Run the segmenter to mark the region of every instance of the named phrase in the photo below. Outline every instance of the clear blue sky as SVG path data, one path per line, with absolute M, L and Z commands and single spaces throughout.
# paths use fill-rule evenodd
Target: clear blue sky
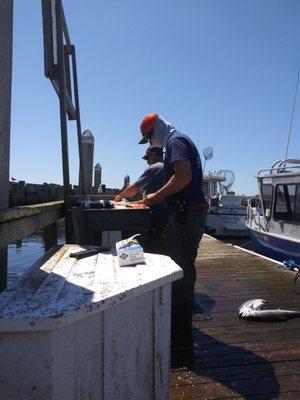
M 90 128 L 95 136 L 95 150 L 94 163 L 100 162 L 103 169 L 103 182 L 110 187 L 120 187 L 126 174 L 130 175 L 133 181 L 144 170 L 145 162 L 141 159 L 146 147 L 138 144 L 140 119 L 145 113 L 158 112 L 194 140 L 200 151 L 209 146 L 214 147 L 214 158 L 207 163 L 207 170 L 232 169 L 236 176 L 235 189 L 237 193 L 257 194 L 257 185 L 254 176 L 258 170 L 269 166 L 274 161 L 284 156 L 298 68 L 300 64 L 300 2 L 296 0 L 121 0 L 62 0 L 72 42 L 76 45 L 82 129 Z M 11 145 L 11 175 L 18 180 L 37 183 L 48 182 L 62 183 L 62 174 L 58 99 L 49 81 L 44 77 L 41 5 L 37 0 L 14 0 L 14 49 Z M 75 122 L 69 122 L 70 177 L 73 184 L 78 182 L 78 158 Z M 300 158 L 300 96 L 299 92 L 289 156 Z

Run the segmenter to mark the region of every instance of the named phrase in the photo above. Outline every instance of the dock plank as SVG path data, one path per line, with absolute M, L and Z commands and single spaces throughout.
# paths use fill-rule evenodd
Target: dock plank
M 195 287 L 197 304 L 212 319 L 204 320 L 194 317 L 194 340 L 197 346 L 193 366 L 189 368 L 173 369 L 171 373 L 171 400 L 216 399 L 251 399 L 255 400 L 266 399 L 300 399 L 300 319 L 274 323 L 252 322 L 238 319 L 238 308 L 245 301 L 255 298 L 264 298 L 269 308 L 282 308 L 294 310 L 300 310 L 300 297 L 293 290 L 291 284 L 294 273 L 281 270 L 276 263 L 205 235 L 201 243 L 196 261 L 197 279 Z

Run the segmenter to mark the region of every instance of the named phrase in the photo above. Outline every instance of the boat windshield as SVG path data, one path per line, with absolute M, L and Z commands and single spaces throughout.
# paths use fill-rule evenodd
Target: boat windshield
M 275 202 L 274 213 L 274 220 L 279 220 L 292 222 L 296 223 L 300 223 L 300 184 L 280 184 L 276 186 Z
M 269 184 L 262 184 L 261 187 L 261 194 L 264 212 L 266 216 L 270 216 L 272 207 L 273 197 L 273 185 Z

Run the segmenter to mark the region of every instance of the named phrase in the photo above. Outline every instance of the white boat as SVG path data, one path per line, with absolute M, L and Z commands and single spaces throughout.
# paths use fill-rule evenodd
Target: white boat
M 260 195 L 260 198 L 253 198 L 248 201 L 247 227 L 255 251 L 272 258 L 282 261 L 293 260 L 296 264 L 300 265 L 300 159 L 285 159 L 276 162 L 268 169 L 259 171 L 257 177 Z
M 248 231 L 245 224 L 247 215 L 247 203 L 248 197 L 243 195 L 236 195 L 235 192 L 229 190 L 234 182 L 234 175 L 232 171 L 225 170 L 221 170 L 215 174 L 211 173 L 203 176 L 203 187 L 209 206 L 207 222 L 207 233 L 217 236 L 226 236 L 237 237 L 248 236 Z

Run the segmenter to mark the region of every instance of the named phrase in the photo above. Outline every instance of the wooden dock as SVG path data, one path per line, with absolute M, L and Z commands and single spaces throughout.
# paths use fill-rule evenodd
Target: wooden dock
M 202 320 L 196 317 L 194 323 L 194 340 L 198 347 L 195 351 L 195 360 L 192 368 L 173 369 L 171 375 L 171 400 L 216 399 L 300 399 L 300 319 L 273 323 L 245 321 L 238 318 L 238 308 L 244 301 L 256 298 L 262 298 L 268 301 L 268 308 L 281 308 L 295 310 L 300 310 L 300 296 L 293 290 L 291 283 L 295 273 L 279 270 L 275 263 L 205 235 L 201 243 L 196 264 L 197 268 L 196 297 L 205 313 L 211 316 L 211 320 Z

